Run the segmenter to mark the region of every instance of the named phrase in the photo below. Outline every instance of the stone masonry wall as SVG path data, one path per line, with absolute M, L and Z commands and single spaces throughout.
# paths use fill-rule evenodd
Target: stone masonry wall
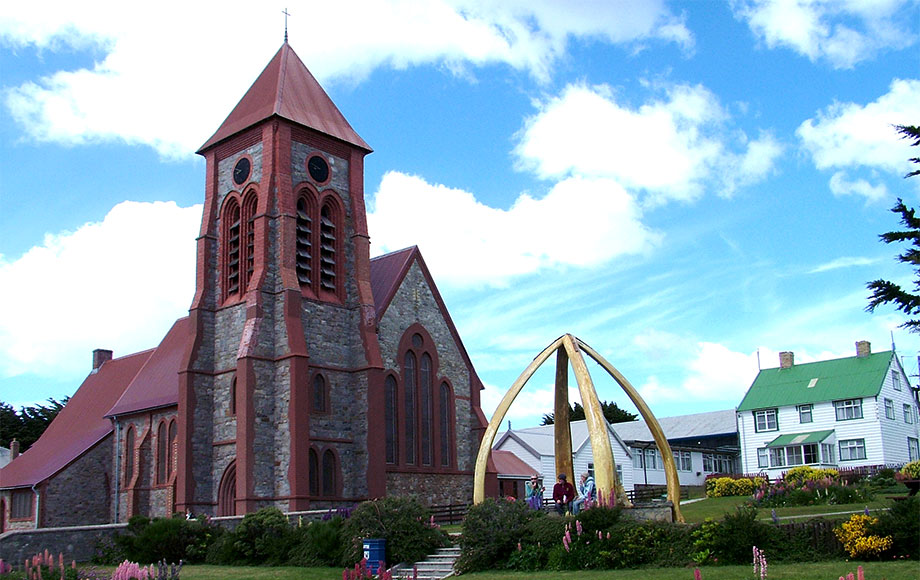
M 112 435 L 109 435 L 54 476 L 50 478 L 41 496 L 43 516 L 42 526 L 50 527 L 108 523 L 111 510 L 113 476 L 112 463 Z

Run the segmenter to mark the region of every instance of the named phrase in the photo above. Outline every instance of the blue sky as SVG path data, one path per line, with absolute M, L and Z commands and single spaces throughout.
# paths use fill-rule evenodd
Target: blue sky
M 792 349 L 798 362 L 853 355 L 856 340 L 871 340 L 874 351 L 890 349 L 892 332 L 909 374 L 917 374 L 918 337 L 897 328 L 904 320 L 890 307 L 866 314 L 866 282 L 880 277 L 910 284 L 911 274 L 877 235 L 899 226 L 889 209 L 898 197 L 917 205 L 920 179 L 904 180 L 913 151 L 890 126 L 920 122 L 920 3 L 909 0 L 674 2 L 637 1 L 441 0 L 290 2 L 163 3 L 142 7 L 96 2 L 25 3 L 0 9 L 0 400 L 19 406 L 72 394 L 90 368 L 92 348 L 112 348 L 117 356 L 155 347 L 174 320 L 186 313 L 194 291 L 194 255 L 204 189 L 204 161 L 193 153 L 216 129 L 282 43 L 285 6 L 289 9 L 289 42 L 374 152 L 366 160 L 365 188 L 374 255 L 419 244 L 487 390 L 482 395 L 487 415 L 533 357 L 562 333 L 571 332 L 598 350 L 628 378 L 660 417 L 736 406 L 759 368 L 778 366 L 777 352 Z M 552 369 L 535 376 L 509 416 L 516 426 L 535 424 L 551 407 Z M 592 367 L 600 396 L 633 410 L 619 389 Z

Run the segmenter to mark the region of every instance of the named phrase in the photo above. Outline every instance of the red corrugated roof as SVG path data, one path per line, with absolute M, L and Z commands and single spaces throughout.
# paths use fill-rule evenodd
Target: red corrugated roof
M 190 325 L 188 316 L 176 321 L 162 341 L 112 408 L 107 412 L 106 416 L 122 415 L 160 407 L 176 405 L 178 401 L 178 374 L 187 345 Z
M 396 291 L 411 263 L 419 253 L 417 246 L 414 246 L 373 258 L 370 263 L 371 288 L 375 303 L 376 316 L 379 320 Z
M 513 452 L 504 450 L 493 450 L 491 454 L 498 476 L 529 477 L 533 475 L 540 475 L 531 466 L 516 456 Z
M 214 135 L 199 149 L 200 153 L 225 139 L 275 115 L 305 126 L 356 146 L 370 152 L 371 148 L 354 130 L 290 46 L 286 42 L 273 58 Z
M 113 427 L 111 421 L 104 417 L 105 412 L 112 407 L 154 351 L 150 350 L 104 362 L 94 373 L 90 374 L 38 440 L 25 452 L 0 471 L 0 488 L 31 486 L 43 481 L 58 472 L 110 433 Z

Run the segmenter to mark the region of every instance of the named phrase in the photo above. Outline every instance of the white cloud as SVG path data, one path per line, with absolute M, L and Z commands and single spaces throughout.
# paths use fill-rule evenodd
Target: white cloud
M 736 0 L 733 5 L 736 16 L 746 21 L 753 32 L 771 48 L 788 47 L 813 61 L 826 58 L 835 68 L 850 68 L 862 61 L 872 58 L 888 49 L 901 49 L 916 43 L 917 35 L 906 22 L 915 22 L 916 14 L 911 18 L 912 0 Z
M 808 273 L 819 273 L 844 268 L 848 268 L 856 266 L 865 266 L 874 264 L 879 262 L 879 259 L 874 259 L 859 257 L 843 257 L 821 264 L 810 270 Z
M 888 192 L 887 187 L 883 184 L 873 185 L 864 179 L 849 180 L 844 171 L 839 171 L 834 173 L 829 182 L 830 188 L 834 195 L 839 196 L 853 195 L 865 198 L 867 202 L 876 202 L 885 200 L 888 196 Z
M 687 365 L 687 376 L 677 384 L 663 385 L 659 377 L 652 374 L 638 390 L 648 404 L 665 403 L 676 400 L 686 400 L 712 402 L 723 406 L 730 407 L 738 404 L 757 375 L 757 353 L 747 354 L 733 351 L 723 345 L 709 342 L 698 342 L 689 353 L 692 358 Z
M 643 253 L 659 243 L 661 236 L 641 224 L 641 212 L 629 194 L 614 181 L 607 179 L 570 178 L 557 183 L 542 200 L 522 194 L 508 211 L 490 207 L 478 201 L 471 193 L 428 183 L 419 177 L 390 171 L 383 177 L 368 218 L 375 253 L 383 253 L 418 244 L 438 283 L 461 285 L 504 285 L 512 277 L 549 268 L 598 266 L 618 256 Z
M 914 123 L 920 116 L 920 81 L 895 79 L 891 83 L 889 91 L 876 100 L 865 105 L 853 103 L 834 103 L 798 127 L 796 135 L 818 169 L 838 169 L 830 179 L 829 186 L 834 195 L 854 195 L 863 197 L 869 202 L 882 200 L 887 197 L 887 189 L 884 184 L 871 182 L 880 180 L 876 170 L 903 177 L 911 168 L 908 159 L 913 155 L 908 141 L 901 139 L 894 126 Z M 850 173 L 860 170 L 873 170 L 865 177 L 850 177 Z
M 515 399 L 504 418 L 500 430 L 506 430 L 508 421 L 519 422 L 517 427 L 537 425 L 544 414 L 554 413 L 555 389 L 553 384 L 539 386 L 529 382 L 524 387 Z M 487 419 L 491 420 L 497 407 L 508 391 L 508 387 L 497 387 L 493 385 L 485 384 L 484 389 L 480 394 L 481 400 L 481 407 Z M 569 404 L 573 406 L 576 401 L 581 405 L 581 398 L 578 388 L 569 387 Z
M 253 10 L 251 5 L 237 1 L 188 3 L 168 0 L 154 4 L 112 4 L 98 1 L 74 2 L 12 3 L 0 13 L 0 44 L 16 47 L 34 46 L 43 51 L 73 50 L 89 51 L 96 59 L 90 67 L 60 72 L 9 89 L 5 101 L 13 116 L 33 140 L 72 144 L 110 140 L 149 146 L 166 158 L 186 157 L 203 144 L 281 43 L 283 1 L 270 1 Z M 504 63 L 544 81 L 572 38 L 597 38 L 616 43 L 631 43 L 656 39 L 692 48 L 692 38 L 680 19 L 672 15 L 661 1 L 595 1 L 562 6 L 554 2 L 516 2 L 424 0 L 382 1 L 347 0 L 292 8 L 290 41 L 320 81 L 359 80 L 377 68 L 441 64 L 460 72 L 466 67 Z M 240 43 L 225 43 L 227 33 L 242 35 Z M 183 42 L 164 41 L 163 30 Z
M 116 205 L 101 222 L 85 224 L 75 231 L 46 236 L 43 245 L 32 248 L 16 261 L 0 261 L 0 376 L 12 376 L 28 371 L 45 376 L 79 375 L 89 371 L 90 352 L 95 348 L 112 348 L 117 356 L 156 346 L 174 321 L 187 313 L 194 292 L 195 276 L 195 240 L 201 220 L 202 205 L 182 209 L 172 202 L 141 203 L 128 201 Z
M 539 105 L 540 111 L 526 122 L 515 152 L 522 167 L 535 171 L 540 177 L 556 179 L 576 175 L 615 180 L 628 189 L 639 189 L 650 192 L 653 204 L 671 200 L 692 200 L 700 195 L 714 175 L 719 176 L 724 189 L 718 193 L 730 195 L 736 186 L 756 182 L 769 173 L 783 148 L 768 133 L 747 144 L 744 153 L 734 153 L 721 128 L 729 119 L 715 95 L 702 86 L 672 85 L 664 88 L 664 97 L 635 108 L 619 102 L 614 91 L 605 86 L 569 85 L 560 96 Z

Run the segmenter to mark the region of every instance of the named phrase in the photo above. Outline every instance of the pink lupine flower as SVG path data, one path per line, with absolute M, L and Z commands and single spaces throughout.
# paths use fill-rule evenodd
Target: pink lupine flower
M 695 568 L 694 571 L 694 580 L 702 580 L 702 576 L 701 572 L 699 568 Z
M 577 534 L 580 536 L 583 532 L 583 528 L 581 522 L 578 520 L 576 520 L 576 526 Z

